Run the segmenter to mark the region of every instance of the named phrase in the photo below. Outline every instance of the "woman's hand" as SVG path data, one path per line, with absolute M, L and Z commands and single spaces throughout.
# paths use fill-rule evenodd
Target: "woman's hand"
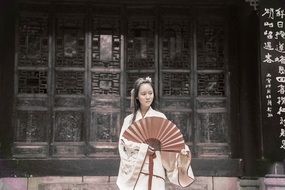
M 190 151 L 185 149 L 182 149 L 180 153 L 181 155 L 186 156 L 190 156 Z
M 179 156 L 178 167 L 182 167 L 188 164 L 189 161 L 191 161 L 191 154 L 189 150 L 183 149 L 182 149 Z

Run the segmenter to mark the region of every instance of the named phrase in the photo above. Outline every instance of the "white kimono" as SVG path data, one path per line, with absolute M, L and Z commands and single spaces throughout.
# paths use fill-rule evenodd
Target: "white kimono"
M 119 151 L 121 160 L 120 165 L 119 172 L 117 180 L 117 184 L 120 190 L 147 190 L 148 186 L 149 174 L 149 161 L 147 153 L 148 145 L 143 143 L 137 143 L 130 141 L 126 140 L 122 135 L 126 129 L 130 126 L 132 122 L 133 114 L 129 114 L 124 120 L 120 135 L 119 144 Z M 181 187 L 186 187 L 190 185 L 194 180 L 194 176 L 191 168 L 189 159 L 180 159 L 180 153 L 172 153 L 155 151 L 156 156 L 153 160 L 153 173 L 151 190 L 165 190 L 165 177 L 167 177 L 171 183 L 178 185 Z M 155 110 L 150 107 L 150 108 L 144 117 L 156 117 L 167 118 L 164 114 Z M 142 114 L 138 110 L 136 117 L 136 121 L 142 119 Z M 186 144 L 184 149 L 189 150 L 188 146 Z

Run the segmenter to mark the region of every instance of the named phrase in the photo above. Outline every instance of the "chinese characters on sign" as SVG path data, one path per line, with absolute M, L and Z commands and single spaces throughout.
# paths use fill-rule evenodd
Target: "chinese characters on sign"
M 267 117 L 273 117 L 272 108 L 272 103 L 271 88 L 271 74 L 269 73 L 267 73 L 266 78 L 265 82 L 266 81 L 265 87 L 266 91 L 267 107 Z
M 262 58 L 261 59 L 262 76 L 263 84 L 263 94 L 265 98 L 265 102 L 263 103 L 265 110 L 265 114 L 268 120 L 271 120 L 270 124 L 266 127 L 277 127 L 280 134 L 274 138 L 280 138 L 280 144 L 279 148 L 285 151 L 285 26 L 285 13 L 284 9 L 279 7 L 275 8 L 270 7 L 266 7 L 261 9 L 261 28 L 263 28 L 261 39 L 262 46 L 261 53 Z

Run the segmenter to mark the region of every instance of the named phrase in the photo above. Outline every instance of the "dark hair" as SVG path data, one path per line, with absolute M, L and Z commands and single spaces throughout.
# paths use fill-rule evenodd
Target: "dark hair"
M 140 107 L 140 103 L 138 99 L 137 99 L 140 87 L 143 84 L 150 84 L 153 90 L 153 96 L 154 94 L 153 100 L 151 106 L 151 107 L 155 109 L 155 98 L 156 100 L 154 85 L 153 87 L 152 81 L 150 77 L 145 77 L 147 78 L 139 78 L 135 81 L 134 86 L 131 93 L 131 104 L 133 104 L 133 117 L 132 122 L 134 122 L 136 118 L 136 115 Z

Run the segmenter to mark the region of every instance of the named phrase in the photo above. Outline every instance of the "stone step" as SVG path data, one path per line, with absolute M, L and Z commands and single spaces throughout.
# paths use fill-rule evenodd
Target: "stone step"
M 0 190 L 118 190 L 116 183 L 116 176 L 84 176 L 78 177 L 50 176 L 45 177 L 41 177 L 19 178 L 16 177 L 12 178 L 0 178 Z M 285 190 L 285 175 L 279 175 L 277 176 L 268 176 L 261 178 L 240 179 L 236 177 L 197 177 L 194 183 L 189 187 L 185 188 L 181 188 L 167 182 L 166 186 L 166 190 Z

